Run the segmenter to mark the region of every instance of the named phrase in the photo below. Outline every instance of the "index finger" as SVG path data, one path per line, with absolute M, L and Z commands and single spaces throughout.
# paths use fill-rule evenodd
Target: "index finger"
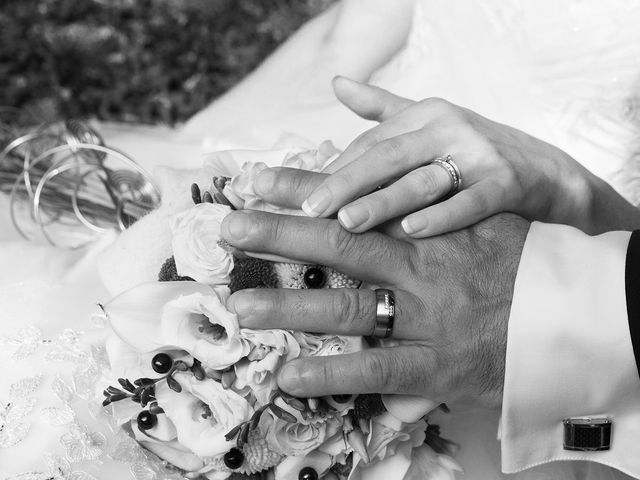
M 358 279 L 382 285 L 402 284 L 406 280 L 404 271 L 411 265 L 412 246 L 408 243 L 374 231 L 356 234 L 344 230 L 336 220 L 283 215 L 249 210 L 231 212 L 223 221 L 221 227 L 221 236 L 233 246 L 245 251 L 270 254 L 307 262 L 325 265 Z

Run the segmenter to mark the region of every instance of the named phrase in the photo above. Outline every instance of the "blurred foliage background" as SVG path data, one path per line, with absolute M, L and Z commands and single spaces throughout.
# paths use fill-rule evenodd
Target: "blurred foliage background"
M 1 0 L 0 8 L 0 124 L 18 126 L 71 117 L 80 118 L 92 117 L 112 121 L 172 125 L 183 121 L 240 80 L 305 21 L 328 7 L 334 0 Z

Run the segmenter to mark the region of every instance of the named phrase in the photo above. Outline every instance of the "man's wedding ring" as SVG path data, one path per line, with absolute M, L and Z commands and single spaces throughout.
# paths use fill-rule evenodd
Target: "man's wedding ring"
M 462 186 L 462 178 L 459 167 L 453 162 L 451 154 L 446 156 L 438 157 L 433 160 L 432 163 L 441 167 L 445 169 L 450 176 L 451 186 L 447 198 L 452 196 L 459 192 Z
M 395 317 L 395 297 L 393 291 L 386 289 L 375 289 L 376 301 L 376 317 L 373 335 L 374 338 L 389 338 L 392 334 Z

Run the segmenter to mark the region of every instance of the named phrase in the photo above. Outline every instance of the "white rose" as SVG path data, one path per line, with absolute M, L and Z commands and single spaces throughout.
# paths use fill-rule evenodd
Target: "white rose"
M 236 315 L 229 312 L 221 301 L 228 295 L 228 288 L 224 287 L 213 288 L 196 282 L 185 281 L 183 282 L 153 282 L 142 284 L 117 296 L 103 307 L 114 331 L 125 343 L 142 352 L 148 352 L 173 348 L 183 350 L 202 362 L 205 367 L 218 370 L 227 368 L 249 353 L 249 345 L 238 335 L 239 327 Z
M 319 145 L 317 149 L 307 150 L 300 152 L 292 153 L 286 156 L 282 166 L 290 168 L 295 168 L 313 171 L 320 171 L 328 164 L 336 158 L 341 151 L 332 144 L 332 141 L 326 140 Z
M 233 257 L 228 250 L 220 246 L 220 226 L 223 219 L 231 210 L 228 206 L 208 203 L 201 203 L 187 210 L 177 214 L 169 221 L 172 234 L 172 247 L 178 274 L 182 276 L 188 276 L 199 282 L 215 285 L 229 283 L 229 275 L 233 267 Z
M 360 352 L 366 347 L 363 338 L 359 336 L 320 335 L 311 334 L 297 331 L 292 333 L 301 347 L 301 356 L 324 356 L 339 355 Z
M 236 378 L 234 385 L 239 391 L 249 387 L 256 398 L 258 404 L 263 405 L 267 404 L 273 390 L 277 388 L 276 377 L 278 371 L 283 364 L 298 357 L 300 353 L 300 347 L 291 333 L 283 330 L 261 330 L 241 329 L 240 334 L 250 346 L 250 351 L 246 358 L 235 364 Z
M 274 451 L 286 456 L 295 456 L 308 455 L 341 430 L 342 422 L 340 418 L 332 415 L 315 415 L 310 418 L 302 418 L 299 412 L 276 400 L 276 404 L 285 410 L 296 418 L 297 422 L 289 422 L 276 416 L 269 408 L 261 415 L 259 423 L 260 432 Z

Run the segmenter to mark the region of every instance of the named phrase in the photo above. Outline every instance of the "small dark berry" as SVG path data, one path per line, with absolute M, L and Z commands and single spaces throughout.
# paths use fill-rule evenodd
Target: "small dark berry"
M 157 353 L 152 359 L 151 364 L 154 371 L 160 374 L 164 374 L 170 371 L 170 370 L 173 365 L 173 360 L 168 354 L 164 353 Z
M 238 448 L 233 448 L 224 454 L 224 464 L 233 471 L 241 467 L 244 461 L 244 453 Z
M 196 205 L 202 203 L 201 193 L 200 190 L 199 186 L 195 183 L 194 182 L 191 186 L 191 196 L 192 200 Z
M 309 467 L 305 467 L 299 471 L 298 480 L 318 480 L 318 475 L 314 468 Z
M 342 395 L 333 395 L 332 398 L 335 402 L 340 403 L 347 403 L 352 397 L 352 395 L 348 394 L 344 394 Z
M 244 461 L 244 455 L 242 451 L 236 448 L 233 448 L 227 452 L 224 456 L 224 462 L 226 466 L 230 469 L 234 470 L 240 468 Z
M 146 410 L 144 410 L 138 415 L 137 419 L 137 423 L 138 427 L 142 430 L 149 430 L 157 425 L 157 416 L 153 414 Z
M 323 287 L 325 283 L 325 275 L 321 268 L 317 267 L 311 267 L 305 272 L 304 277 L 304 282 L 306 286 L 310 289 L 318 289 Z

